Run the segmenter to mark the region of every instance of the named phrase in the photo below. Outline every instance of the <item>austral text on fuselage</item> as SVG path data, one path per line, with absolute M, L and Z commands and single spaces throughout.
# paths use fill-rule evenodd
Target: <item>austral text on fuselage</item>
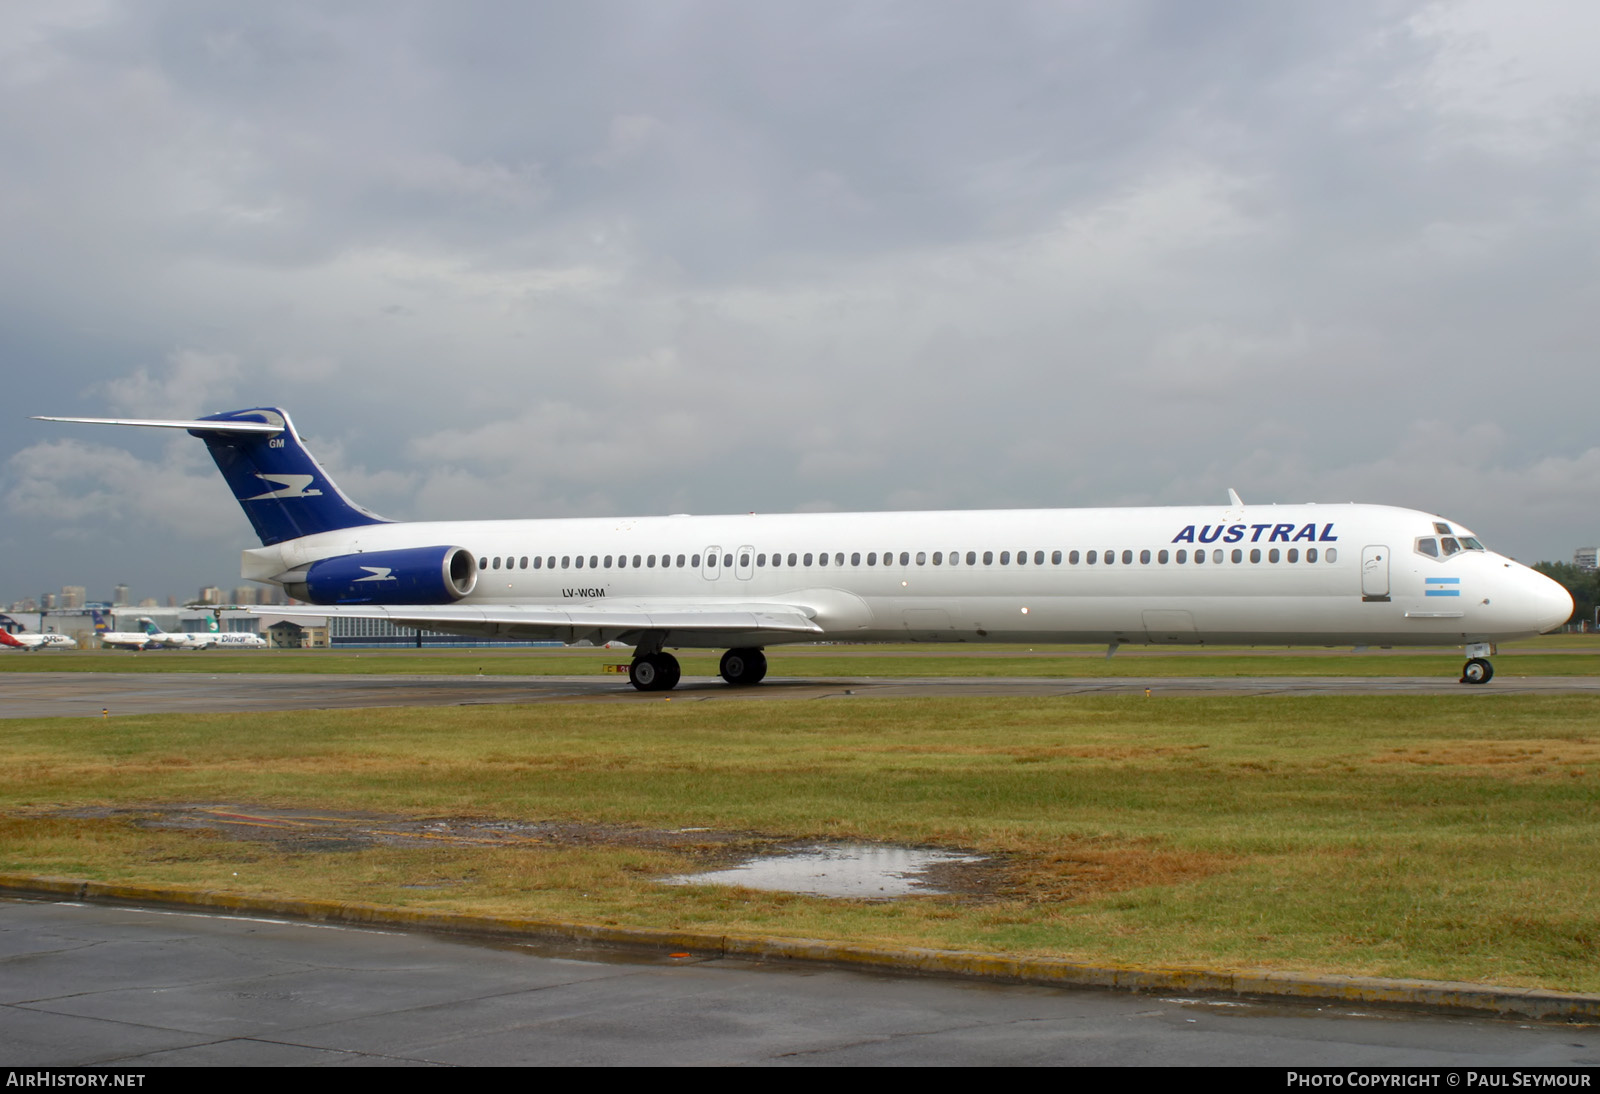
M 1204 526 L 1188 525 L 1173 538 L 1172 543 L 1211 543 L 1220 540 L 1225 543 L 1237 543 L 1243 541 L 1247 533 L 1251 534 L 1248 542 L 1260 542 L 1265 533 L 1267 542 L 1338 542 L 1331 523 L 1324 524 L 1319 536 L 1316 523 L 1307 523 L 1297 529 L 1293 523 L 1272 524 L 1268 523 Z
M 562 592 L 563 598 L 593 598 L 604 597 L 606 593 L 604 588 L 564 588 Z

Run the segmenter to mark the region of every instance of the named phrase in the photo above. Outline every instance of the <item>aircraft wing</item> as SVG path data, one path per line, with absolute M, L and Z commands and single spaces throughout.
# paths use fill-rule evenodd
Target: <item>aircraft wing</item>
M 399 626 L 484 637 L 565 642 L 622 640 L 647 632 L 666 632 L 668 645 L 673 645 L 673 635 L 696 639 L 694 645 L 715 638 L 715 644 L 760 644 L 764 642 L 801 641 L 824 633 L 809 611 L 797 606 L 771 603 L 707 605 L 639 602 L 588 603 L 584 604 L 448 605 L 435 606 L 333 605 L 262 606 L 250 609 L 256 614 L 295 617 L 335 617 L 387 620 Z

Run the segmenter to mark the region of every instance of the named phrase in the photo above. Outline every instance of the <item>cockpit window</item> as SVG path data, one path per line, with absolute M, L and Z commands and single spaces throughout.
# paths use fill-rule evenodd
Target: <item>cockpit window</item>
M 1433 558 L 1439 558 L 1439 550 L 1438 541 L 1434 538 L 1426 537 L 1417 539 L 1415 547 L 1418 553 Z
M 1461 541 L 1463 547 L 1469 550 L 1482 551 L 1486 550 L 1481 543 L 1476 538 L 1468 536 L 1462 536 Z
M 1453 534 L 1451 526 L 1449 524 L 1441 522 L 1433 522 L 1433 530 L 1440 535 L 1449 535 Z
M 1454 537 L 1448 536 L 1441 538 L 1441 546 L 1444 556 L 1447 557 L 1460 552 L 1462 548 L 1459 543 Z

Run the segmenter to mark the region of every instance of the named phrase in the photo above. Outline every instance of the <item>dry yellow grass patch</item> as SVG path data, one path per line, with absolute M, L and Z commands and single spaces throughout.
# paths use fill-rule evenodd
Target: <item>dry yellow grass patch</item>
M 1513 742 L 1479 741 L 1467 743 L 1453 742 L 1393 749 L 1370 759 L 1372 763 L 1451 767 L 1508 775 L 1537 774 L 1583 774 L 1587 768 L 1600 768 L 1600 742 L 1565 739 L 1526 739 Z

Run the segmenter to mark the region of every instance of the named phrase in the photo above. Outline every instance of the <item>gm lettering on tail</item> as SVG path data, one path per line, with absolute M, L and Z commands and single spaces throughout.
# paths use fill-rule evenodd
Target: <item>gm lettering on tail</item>
M 1250 543 L 1262 542 L 1264 535 L 1266 542 L 1338 542 L 1338 537 L 1333 532 L 1334 524 L 1324 524 L 1319 535 L 1316 523 L 1306 523 L 1298 528 L 1292 523 L 1260 523 L 1256 524 L 1210 525 L 1187 525 L 1172 539 L 1171 543 L 1211 543 L 1219 541 L 1232 544 L 1243 541 L 1248 533 Z

